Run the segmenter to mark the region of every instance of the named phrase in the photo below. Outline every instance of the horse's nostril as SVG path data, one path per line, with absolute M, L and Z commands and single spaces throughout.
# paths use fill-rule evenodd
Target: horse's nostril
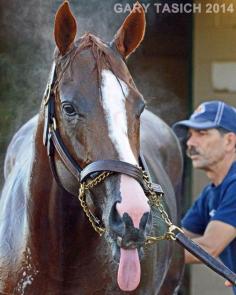
M 124 213 L 123 216 L 123 218 L 122 218 L 125 224 L 125 227 L 128 228 L 132 228 L 133 227 L 134 229 L 134 225 L 132 220 L 128 213 Z
M 149 230 L 151 220 L 151 216 L 149 212 L 145 212 L 147 213 L 144 213 L 140 220 L 139 224 L 139 228 L 138 228 L 140 231 L 145 233 L 145 232 Z M 133 228 L 137 228 L 134 225 L 132 220 L 128 213 L 124 213 L 123 218 L 122 218 L 125 225 L 126 229 Z
M 145 231 L 146 227 L 147 226 L 150 214 L 151 213 L 145 212 L 147 213 L 144 213 L 141 219 L 139 224 L 139 228 L 144 231 Z
M 111 234 L 115 234 L 120 237 L 122 237 L 124 235 L 125 231 L 125 225 L 123 221 L 123 220 L 119 214 L 116 209 L 116 204 L 114 204 L 111 209 L 111 211 L 109 217 L 109 225 L 111 233 Z
M 149 212 L 144 213 L 140 220 L 138 228 L 135 226 L 133 221 L 129 214 L 125 212 L 122 217 L 117 210 L 116 205 L 116 204 L 114 204 L 111 209 L 111 211 L 109 217 L 109 225 L 111 230 L 119 236 L 123 236 L 127 230 L 128 232 L 130 228 L 131 230 L 136 229 L 137 229 L 143 232 L 146 232 L 150 226 L 149 225 L 151 220 Z

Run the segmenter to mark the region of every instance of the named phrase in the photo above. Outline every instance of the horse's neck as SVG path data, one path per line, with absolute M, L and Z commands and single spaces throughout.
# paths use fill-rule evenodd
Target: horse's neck
M 57 239 L 57 231 L 52 235 L 53 226 L 58 222 L 57 227 L 60 227 L 59 220 L 59 214 L 56 209 L 57 204 L 56 201 L 56 196 L 58 195 L 59 189 L 55 183 L 51 174 L 46 148 L 43 144 L 43 124 L 39 118 L 39 123 L 36 132 L 35 137 L 34 156 L 34 160 L 32 166 L 32 171 L 30 183 L 30 194 L 29 211 L 30 221 L 29 219 L 30 232 L 34 233 L 31 237 L 33 240 L 33 244 L 44 248 L 45 241 L 49 241 L 53 244 Z

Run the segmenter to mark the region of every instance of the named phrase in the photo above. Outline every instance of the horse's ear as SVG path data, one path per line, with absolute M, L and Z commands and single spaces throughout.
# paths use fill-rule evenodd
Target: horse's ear
M 117 32 L 114 38 L 113 42 L 116 46 L 121 55 L 125 58 L 129 58 L 127 57 L 139 46 L 142 41 L 144 37 L 146 25 L 145 14 L 144 10 L 141 4 L 137 1 L 129 15 L 128 15 L 120 28 Z
M 75 18 L 72 13 L 70 9 L 68 1 L 64 1 L 62 5 L 59 8 L 56 14 L 55 20 L 54 31 L 55 41 L 58 48 L 61 54 L 63 55 L 67 52 L 74 40 L 76 35 L 77 29 L 77 24 Z

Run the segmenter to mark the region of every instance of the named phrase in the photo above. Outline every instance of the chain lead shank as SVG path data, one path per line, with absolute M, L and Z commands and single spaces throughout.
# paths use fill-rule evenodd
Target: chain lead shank
M 105 231 L 105 228 L 99 225 L 101 223 L 100 222 L 91 212 L 88 207 L 86 200 L 86 191 L 94 187 L 100 183 L 106 178 L 113 173 L 109 172 L 103 172 L 94 179 L 87 183 L 81 183 L 81 186 L 80 186 L 78 198 L 80 202 L 82 208 L 89 220 L 92 226 L 97 233 L 101 236 L 102 236 Z
M 165 222 L 168 227 L 168 231 L 163 235 L 158 237 L 154 236 L 147 236 L 146 243 L 146 245 L 150 245 L 162 240 L 176 240 L 176 234 L 173 232 L 176 230 L 183 233 L 182 229 L 172 223 L 169 217 L 162 204 L 161 199 L 163 197 L 163 193 L 156 193 L 153 188 L 148 176 L 148 175 L 144 170 L 143 173 L 143 178 L 145 183 L 148 188 L 148 195 L 149 203 L 151 207 L 156 207 L 160 213 L 161 215 L 162 220 Z

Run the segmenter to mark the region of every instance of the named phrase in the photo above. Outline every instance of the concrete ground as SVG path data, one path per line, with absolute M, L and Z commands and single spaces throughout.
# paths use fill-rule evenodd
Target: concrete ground
M 201 265 L 192 265 L 191 268 L 191 295 L 233 295 L 233 293 L 230 288 L 226 288 L 224 285 L 225 280 L 211 270 L 205 266 Z

